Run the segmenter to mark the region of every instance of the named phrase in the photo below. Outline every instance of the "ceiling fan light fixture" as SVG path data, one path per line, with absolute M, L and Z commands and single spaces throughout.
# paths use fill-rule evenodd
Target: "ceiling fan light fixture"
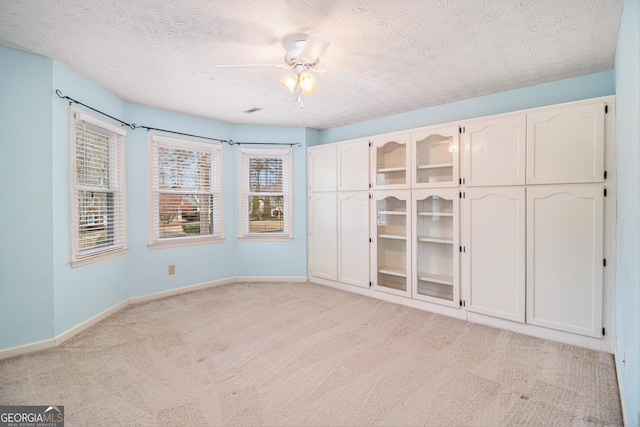
M 305 71 L 299 74 L 299 81 L 300 87 L 304 94 L 307 95 L 313 94 L 317 90 L 315 77 L 308 71 Z
M 280 81 L 281 85 L 290 93 L 293 93 L 297 84 L 298 84 L 298 77 L 294 74 L 290 74 Z

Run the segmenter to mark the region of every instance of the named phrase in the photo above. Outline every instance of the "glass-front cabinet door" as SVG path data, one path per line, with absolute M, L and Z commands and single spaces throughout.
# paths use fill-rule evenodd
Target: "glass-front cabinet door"
M 372 140 L 371 172 L 372 180 L 372 187 L 375 189 L 407 189 L 410 185 L 410 175 L 408 167 L 410 156 L 410 134 L 398 134 L 376 138 Z
M 428 128 L 411 133 L 412 184 L 413 188 L 438 187 L 451 187 L 458 186 L 459 172 L 459 126 L 449 126 L 447 127 Z
M 412 274 L 413 284 L 412 297 L 416 299 L 453 306 L 458 306 L 460 302 L 459 293 L 459 191 L 452 189 L 414 191 L 412 200 L 413 234 L 412 242 L 414 258 Z
M 371 263 L 372 267 L 371 276 L 374 289 L 402 296 L 410 296 L 411 292 L 410 283 L 411 265 L 410 248 L 410 191 L 395 191 L 391 192 L 373 192 L 371 207 L 373 220 L 371 234 L 373 238 Z

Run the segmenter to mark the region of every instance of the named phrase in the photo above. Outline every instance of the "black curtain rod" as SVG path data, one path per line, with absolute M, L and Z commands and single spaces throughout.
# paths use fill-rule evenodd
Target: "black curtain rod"
M 211 140 L 223 143 L 227 143 L 230 145 L 279 145 L 296 146 L 301 147 L 301 142 L 289 143 L 269 143 L 247 142 L 235 142 L 232 140 L 225 140 L 216 138 L 208 137 L 168 130 L 133 124 L 128 123 L 114 117 L 74 99 L 68 96 L 64 96 L 60 90 L 56 90 L 55 93 L 60 98 L 69 100 L 69 106 L 73 103 L 81 105 L 93 111 L 118 122 L 134 130 L 138 128 L 163 132 L 204 139 Z
M 94 108 L 67 96 L 63 96 L 61 90 L 56 90 L 55 92 L 57 96 L 63 99 L 67 99 L 70 101 L 69 104 L 70 105 L 73 103 L 81 105 L 85 107 L 102 115 L 110 118 L 122 124 L 127 126 L 133 130 L 135 130 L 137 126 L 134 124 L 130 124 L 114 117 Z
M 270 143 L 248 142 L 236 142 L 232 140 L 230 140 L 227 142 L 231 145 L 252 145 L 279 146 L 289 146 L 291 147 L 296 146 L 300 147 L 303 145 L 299 142 L 289 143 Z
M 187 136 L 203 139 L 211 140 L 223 143 L 227 143 L 232 144 L 232 141 L 228 140 L 224 140 L 210 137 L 206 137 L 197 135 L 190 134 L 174 131 L 169 130 L 150 127 L 144 126 L 135 126 L 138 128 L 142 128 L 153 131 L 158 131 Z

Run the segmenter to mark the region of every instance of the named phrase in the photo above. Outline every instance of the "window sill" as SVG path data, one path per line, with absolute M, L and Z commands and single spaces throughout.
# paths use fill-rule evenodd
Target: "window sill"
M 112 250 L 98 253 L 79 259 L 71 260 L 70 264 L 74 268 L 89 264 L 124 254 L 128 248 L 121 248 Z
M 253 235 L 251 236 L 241 236 L 237 239 L 240 241 L 253 242 L 288 242 L 293 241 L 293 236 L 267 236 Z
M 148 244 L 149 249 L 158 249 L 179 247 L 200 245 L 211 244 L 215 244 L 224 242 L 224 237 L 210 237 L 198 238 L 189 237 L 185 238 L 176 238 L 164 240 L 156 241 Z

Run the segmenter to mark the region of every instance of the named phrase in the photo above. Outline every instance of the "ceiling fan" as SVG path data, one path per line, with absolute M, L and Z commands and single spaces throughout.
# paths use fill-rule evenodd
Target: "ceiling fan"
M 330 76 L 349 84 L 361 87 L 370 90 L 375 90 L 379 89 L 379 83 L 374 81 L 350 74 L 326 68 L 318 68 L 320 56 L 331 43 L 323 37 L 311 33 L 306 40 L 299 40 L 294 42 L 294 47 L 284 55 L 284 64 L 249 64 L 227 65 L 215 65 L 214 68 L 274 67 L 293 70 L 290 74 L 280 81 L 282 85 L 302 106 L 301 95 L 310 95 L 316 91 L 316 79 L 314 74 Z

